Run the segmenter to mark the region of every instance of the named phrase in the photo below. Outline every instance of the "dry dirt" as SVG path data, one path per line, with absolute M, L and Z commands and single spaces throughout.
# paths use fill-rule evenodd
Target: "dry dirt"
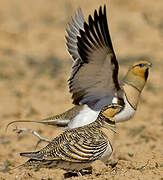
M 105 3 L 107 6 L 107 11 L 109 26 L 115 51 L 120 64 L 120 77 L 122 77 L 130 65 L 136 61 L 144 59 L 149 60 L 153 63 L 148 82 L 142 94 L 138 109 L 136 114 L 132 120 L 117 125 L 117 133 L 115 139 L 114 148 L 114 152 L 108 164 L 117 162 L 116 167 L 107 166 L 100 162 L 93 163 L 93 171 L 92 175 L 85 175 L 84 179 L 103 179 L 126 180 L 130 179 L 139 180 L 163 180 L 163 106 L 163 0 L 152 1 L 154 0 L 143 1 L 141 0 L 112 0 L 108 1 L 104 0 L 89 1 L 85 0 L 80 1 L 74 0 L 11 0 L 0 0 L 0 148 L 0 179 L 6 180 L 24 180 L 28 179 L 41 180 L 58 180 L 63 179 L 64 170 L 55 169 L 42 169 L 38 171 L 16 169 L 10 172 L 5 172 L 10 168 L 16 167 L 26 161 L 26 159 L 18 156 L 20 152 L 34 150 L 37 138 L 29 134 L 22 134 L 19 138 L 13 130 L 16 126 L 11 126 L 6 133 L 5 128 L 8 123 L 14 120 L 23 119 L 34 119 L 38 120 L 64 111 L 72 106 L 71 96 L 68 90 L 67 81 L 71 68 L 72 62 L 65 48 L 65 30 L 68 21 L 78 7 L 82 8 L 86 19 L 89 13 L 93 13 L 94 9 Z M 18 127 L 32 128 L 45 137 L 52 138 L 56 136 L 59 132 L 53 127 L 30 123 L 31 124 L 19 123 Z M 72 179 L 83 179 L 80 177 L 72 177 Z M 46 145 L 43 142 L 38 149 Z

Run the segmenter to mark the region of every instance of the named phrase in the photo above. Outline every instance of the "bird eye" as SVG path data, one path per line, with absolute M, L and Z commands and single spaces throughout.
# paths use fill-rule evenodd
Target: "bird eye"
M 116 106 L 112 106 L 112 109 L 116 109 Z
M 138 64 L 139 67 L 144 67 L 146 65 L 142 64 Z

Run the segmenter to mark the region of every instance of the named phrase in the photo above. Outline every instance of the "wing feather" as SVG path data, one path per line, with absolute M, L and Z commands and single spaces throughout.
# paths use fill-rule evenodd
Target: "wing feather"
M 96 110 L 100 110 L 104 105 L 108 104 L 115 95 L 120 89 L 118 78 L 118 62 L 115 55 L 112 44 L 108 28 L 107 22 L 106 11 L 106 6 L 102 11 L 102 7 L 100 6 L 98 13 L 95 9 L 94 16 L 94 20 L 89 14 L 88 25 L 85 21 L 83 27 L 85 28 L 79 30 L 80 35 L 76 37 L 77 41 L 78 55 L 78 62 L 76 62 L 72 68 L 72 72 L 70 76 L 69 83 L 69 87 L 71 94 L 72 92 L 73 103 L 78 105 L 81 104 L 86 104 L 92 108 Z
M 22 153 L 19 155 L 23 156 L 28 157 L 32 159 L 43 161 L 55 161 L 61 160 L 80 163 L 81 162 L 90 162 L 100 158 L 103 154 L 107 148 L 108 144 L 108 141 L 104 134 L 100 131 L 96 129 L 95 131 L 93 127 L 90 127 L 87 132 L 84 128 L 79 128 L 75 130 L 75 129 L 62 134 L 56 138 L 44 148 L 41 150 L 36 152 Z M 93 133 L 96 131 L 97 135 Z
M 85 21 L 83 15 L 82 10 L 79 8 L 74 18 L 72 18 L 70 23 L 68 23 L 68 29 L 66 29 L 67 32 L 67 36 L 65 36 L 66 40 L 67 49 L 71 56 L 74 61 L 80 57 L 78 53 L 77 46 L 77 36 L 81 35 L 80 34 L 79 30 L 84 29 L 84 23 Z

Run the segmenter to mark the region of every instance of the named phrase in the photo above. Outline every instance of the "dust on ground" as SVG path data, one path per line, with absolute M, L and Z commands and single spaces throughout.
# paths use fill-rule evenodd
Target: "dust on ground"
M 65 48 L 65 29 L 70 18 L 78 7 L 81 7 L 86 18 L 90 14 L 101 5 L 106 4 L 107 8 L 108 21 L 114 48 L 118 59 L 120 63 L 120 77 L 122 77 L 127 70 L 129 66 L 138 60 L 150 60 L 153 64 L 150 74 L 148 83 L 143 91 L 137 112 L 134 118 L 130 121 L 123 123 L 117 125 L 118 132 L 115 137 L 114 152 L 107 166 L 98 161 L 93 164 L 93 171 L 92 175 L 85 175 L 84 179 L 104 179 L 125 180 L 130 179 L 143 180 L 156 179 L 163 180 L 163 142 L 162 138 L 163 132 L 163 69 L 163 1 L 159 0 L 155 1 L 151 0 L 145 1 L 138 0 L 90 1 L 62 0 L 48 1 L 38 0 L 7 1 L 0 0 L 0 147 L 0 179 L 4 180 L 9 179 L 23 180 L 28 179 L 62 179 L 65 172 L 59 169 L 42 169 L 38 171 L 16 169 L 8 173 L 7 168 L 16 167 L 27 160 L 19 156 L 19 152 L 33 151 L 37 138 L 29 134 L 24 134 L 17 137 L 16 133 L 12 131 L 16 127 L 12 126 L 5 132 L 6 125 L 13 120 L 24 119 L 34 119 L 38 120 L 52 115 L 60 113 L 72 107 L 71 100 L 71 96 L 68 89 L 67 82 L 68 77 L 71 70 L 72 62 Z M 43 137 L 52 138 L 56 136 L 59 132 L 53 127 L 30 123 L 28 124 L 18 123 L 17 127 L 24 127 L 33 129 L 40 133 Z M 46 145 L 43 142 L 38 149 Z M 72 177 L 72 179 L 81 179 L 81 177 Z M 109 164 L 113 165 L 117 163 L 116 167 L 111 167 Z

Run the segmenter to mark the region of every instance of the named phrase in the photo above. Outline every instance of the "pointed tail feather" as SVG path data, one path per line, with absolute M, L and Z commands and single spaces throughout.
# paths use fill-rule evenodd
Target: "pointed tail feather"
M 27 168 L 33 168 L 38 170 L 41 166 L 41 161 L 33 159 L 30 159 L 27 161 L 23 164 L 22 163 L 22 167 Z
M 71 120 L 68 120 L 64 119 L 66 120 L 62 119 L 64 120 L 60 119 L 45 119 L 41 120 L 38 120 L 40 121 L 34 120 L 19 120 L 13 121 L 8 124 L 7 124 L 5 132 L 6 130 L 7 132 L 8 127 L 12 124 L 20 122 L 24 122 L 35 123 L 45 124 L 55 126 L 61 127 L 65 127 L 70 121 Z
M 29 160 L 25 162 L 22 166 L 26 168 L 33 168 L 37 170 L 40 168 L 42 168 L 46 167 L 47 168 L 56 167 L 57 164 L 58 163 L 52 160 L 40 160 L 42 161 L 34 159 L 29 159 Z
M 10 172 L 14 170 L 23 168 L 24 166 L 24 164 L 23 164 L 16 166 L 17 167 L 7 169 L 6 173 L 7 172 Z
M 5 131 L 7 132 L 9 126 L 15 123 L 24 122 L 30 122 L 39 123 L 43 123 L 41 121 L 33 120 L 15 120 L 17 121 L 13 121 L 7 124 Z
M 36 168 L 37 170 L 40 166 L 40 161 L 35 160 L 31 159 L 30 159 L 24 163 L 17 166 L 13 168 L 11 168 L 7 171 L 10 172 L 17 169 L 30 168 L 31 169 L 32 168 Z
M 39 151 L 35 152 L 30 152 L 20 153 L 20 156 L 26 157 L 30 158 L 34 160 L 42 160 L 42 157 L 43 155 L 39 153 Z
M 19 166 L 22 168 L 23 166 L 25 168 L 39 170 L 37 169 L 42 168 L 46 167 L 47 168 L 56 167 L 57 163 L 55 161 L 49 160 L 40 160 L 32 159 L 33 158 L 30 159 L 23 164 Z

